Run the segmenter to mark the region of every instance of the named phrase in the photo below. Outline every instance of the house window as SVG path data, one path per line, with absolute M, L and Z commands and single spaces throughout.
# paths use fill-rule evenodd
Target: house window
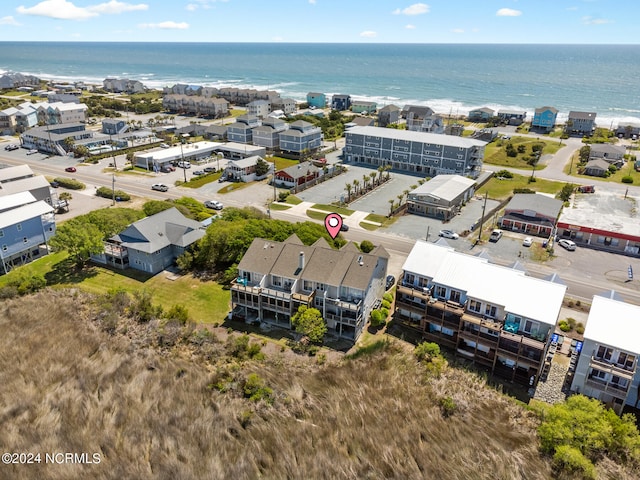
M 603 346 L 599 346 L 596 357 L 597 356 L 598 359 L 603 359 L 608 361 L 611 360 L 613 351 L 611 348 L 608 348 Z
M 623 378 L 614 375 L 613 377 L 612 375 L 612 379 L 611 383 L 623 388 L 626 388 L 628 385 L 628 379 Z
M 481 302 L 480 302 L 476 300 L 470 300 L 469 305 L 469 310 L 480 314 L 482 306 Z
M 312 282 L 305 280 L 303 282 L 303 290 L 308 291 L 312 290 Z
M 592 369 L 591 376 L 591 378 L 597 378 L 595 379 L 605 380 L 606 376 L 606 372 L 596 369 Z
M 436 293 L 435 296 L 439 298 L 446 298 L 446 288 L 441 286 L 437 286 L 435 292 Z
M 409 285 L 413 285 L 415 281 L 415 276 L 412 274 L 405 274 L 404 282 Z
M 275 286 L 282 286 L 282 282 L 281 278 L 276 276 L 272 276 L 272 284 Z
M 633 366 L 635 360 L 635 356 L 633 355 L 628 354 L 624 352 L 620 352 L 618 356 L 617 365 L 623 366 L 624 368 L 631 369 Z
M 2 230 L 0 230 L 0 238 L 4 237 L 4 231 Z
M 460 303 L 461 297 L 461 291 L 451 290 L 450 295 L 450 300 L 456 302 Z
M 22 230 L 22 226 L 21 223 L 19 223 L 16 225 L 17 231 L 21 231 Z
M 8 248 L 6 244 L 2 246 L 2 250 L 5 251 L 9 250 L 8 249 Z
M 539 326 L 538 322 L 534 322 L 530 320 L 526 320 L 522 329 L 525 333 L 534 334 L 538 332 Z
M 27 243 L 28 242 L 28 238 L 27 237 L 23 237 L 23 243 Z
M 316 289 L 322 291 L 326 290 L 325 289 L 325 284 L 321 283 L 318 283 Z
M 489 317 L 495 318 L 497 312 L 497 308 L 494 306 L 487 304 L 485 310 L 485 315 Z

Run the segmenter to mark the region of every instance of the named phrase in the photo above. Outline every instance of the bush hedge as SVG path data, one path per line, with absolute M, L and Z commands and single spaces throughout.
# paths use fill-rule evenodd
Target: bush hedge
M 96 195 L 101 197 L 110 199 L 115 196 L 116 200 L 121 201 L 129 201 L 131 197 L 129 194 L 121 190 L 113 190 L 107 187 L 101 187 L 96 190 Z
M 57 177 L 53 180 L 58 183 L 61 187 L 73 190 L 82 190 L 86 188 L 86 185 L 81 182 L 77 180 L 63 177 Z

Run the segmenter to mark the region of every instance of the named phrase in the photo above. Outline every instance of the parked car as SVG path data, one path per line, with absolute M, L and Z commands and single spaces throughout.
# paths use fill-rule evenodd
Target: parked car
M 441 237 L 447 238 L 450 239 L 458 239 L 459 237 L 459 235 L 451 230 L 440 230 L 439 235 Z
M 67 167 L 65 168 L 65 172 L 68 172 L 73 173 L 77 171 L 75 167 L 71 166 L 72 167 Z
M 161 168 L 161 172 L 165 173 L 169 173 L 175 171 L 175 167 L 174 167 L 170 165 L 166 165 Z
M 52 181 L 51 180 L 50 185 L 53 188 L 57 188 L 59 187 L 59 183 L 56 181 Z
M 389 290 L 395 283 L 395 277 L 392 275 L 388 275 L 386 278 L 386 290 Z
M 349 231 L 349 226 L 347 225 L 343 222 L 340 227 L 340 231 L 345 231 L 343 232 Z
M 532 246 L 533 242 L 533 239 L 530 237 L 526 237 L 523 241 L 522 245 L 525 247 L 529 247 Z
M 160 146 L 162 148 L 167 149 L 165 148 L 170 148 L 170 146 L 169 145 L 165 143 L 161 143 Z
M 5 150 L 9 151 L 13 151 L 14 150 L 19 149 L 19 146 L 15 144 L 10 144 L 6 146 L 5 145 Z
M 503 233 L 502 231 L 498 229 L 494 229 L 491 233 L 489 239 L 490 242 L 496 242 L 502 237 Z
M 191 165 L 189 161 L 179 161 L 178 163 L 178 167 L 186 169 L 190 169 L 191 167 Z
M 205 167 L 204 170 L 205 173 L 212 173 L 216 171 L 215 167 Z
M 220 177 L 218 181 L 220 183 L 227 181 L 227 177 L 223 175 L 223 176 Z
M 204 175 L 205 172 L 202 170 L 197 170 L 193 172 L 193 175 L 197 176 Z
M 40 152 L 36 149 L 30 149 L 27 153 L 27 155 L 31 155 L 39 153 Z
M 209 200 L 204 202 L 205 207 L 217 210 L 221 210 L 223 209 L 223 205 L 221 202 L 213 200 Z
M 576 249 L 576 245 L 573 241 L 566 239 L 559 239 L 558 244 L 564 248 L 569 251 L 575 251 Z
M 167 185 L 160 183 L 156 184 L 153 184 L 151 187 L 152 191 L 153 190 L 164 192 L 167 192 L 169 188 L 168 187 Z

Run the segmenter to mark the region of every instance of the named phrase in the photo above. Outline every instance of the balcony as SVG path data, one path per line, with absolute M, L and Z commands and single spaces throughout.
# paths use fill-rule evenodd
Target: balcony
M 401 298 L 402 294 L 413 297 L 422 301 L 426 304 L 430 298 L 427 287 L 421 288 L 415 288 L 401 284 L 396 288 L 396 296 Z
M 291 295 L 292 300 L 309 305 L 312 303 L 315 297 L 316 291 L 315 293 L 315 290 L 310 293 L 300 292 L 296 292 Z
M 260 294 L 261 289 L 257 283 L 247 282 L 242 279 L 237 279 L 232 282 L 231 287 L 232 291 L 243 292 L 251 294 Z
M 128 255 L 128 251 L 126 247 L 123 247 L 117 244 L 105 243 L 104 246 L 104 250 L 105 254 L 111 256 L 115 258 L 126 258 Z
M 603 359 L 592 356 L 591 359 L 590 366 L 599 370 L 618 376 L 631 380 L 634 376 L 635 371 L 636 361 L 634 361 L 633 370 L 629 370 L 628 368 L 618 365 L 610 363 Z
M 424 314 L 426 309 L 426 304 L 422 304 L 418 302 L 409 300 L 405 298 L 398 296 L 396 299 L 396 308 L 403 308 L 411 311 L 415 313 Z
M 597 389 L 615 396 L 619 398 L 626 399 L 631 383 L 624 387 L 618 384 L 612 383 L 608 383 L 605 381 L 594 377 L 590 377 L 585 381 L 585 385 Z
M 338 298 L 334 298 L 326 297 L 327 302 L 331 304 L 336 306 L 341 309 L 351 311 L 357 311 L 361 308 L 363 301 L 362 299 L 354 299 L 351 301 L 346 301 L 342 299 Z
M 545 343 L 541 341 L 531 338 L 521 334 L 516 334 L 507 332 L 503 330 L 500 334 L 500 339 L 504 338 L 508 340 L 514 341 L 535 349 L 543 351 L 545 348 Z

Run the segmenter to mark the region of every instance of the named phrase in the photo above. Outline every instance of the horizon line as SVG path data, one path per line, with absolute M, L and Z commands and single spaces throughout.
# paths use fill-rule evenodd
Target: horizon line
M 122 41 L 100 40 L 0 40 L 0 44 L 7 43 L 67 43 L 72 44 L 76 43 L 111 44 L 129 44 L 133 43 L 144 44 L 261 44 L 276 45 L 280 44 L 285 45 L 448 45 L 471 46 L 552 46 L 640 46 L 640 43 L 554 43 L 550 42 L 544 43 L 531 43 L 479 42 L 475 43 L 463 42 L 371 42 L 367 41 L 327 42 L 293 41 L 289 42 L 281 41 L 152 41 L 136 40 Z

